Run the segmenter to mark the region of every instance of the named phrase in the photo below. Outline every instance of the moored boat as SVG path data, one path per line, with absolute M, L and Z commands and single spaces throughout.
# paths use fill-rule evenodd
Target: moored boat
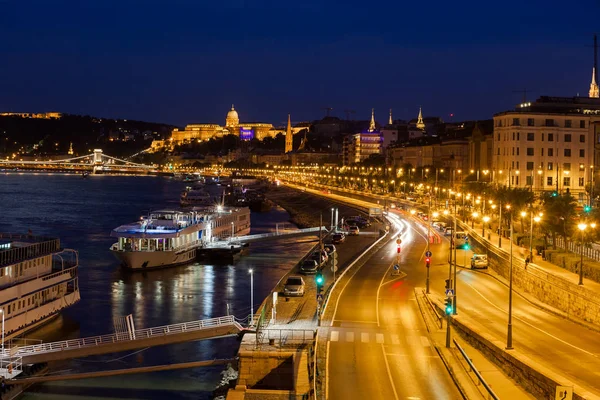
M 119 239 L 111 247 L 111 251 L 124 267 L 135 270 L 159 268 L 190 263 L 196 259 L 197 249 L 210 247 L 217 241 L 247 235 L 250 231 L 250 210 L 245 207 L 218 207 L 194 208 L 190 210 L 161 210 L 152 212 L 146 217 L 142 217 L 140 221 L 118 227 L 112 231 L 111 236 Z
M 80 298 L 78 283 L 78 252 L 74 250 L 61 248 L 59 239 L 31 235 L 0 233 L 0 308 L 3 314 L 5 339 L 20 335 L 43 324 L 59 314 L 61 310 L 78 302 Z

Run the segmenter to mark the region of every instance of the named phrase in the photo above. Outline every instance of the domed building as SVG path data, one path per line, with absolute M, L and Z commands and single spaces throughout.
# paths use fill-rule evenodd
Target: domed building
M 203 141 L 229 134 L 235 135 L 239 137 L 243 140 L 250 140 L 254 138 L 261 140 L 268 136 L 273 137 L 282 130 L 280 129 L 275 129 L 272 124 L 259 122 L 240 123 L 238 112 L 237 112 L 232 104 L 231 108 L 227 113 L 224 127 L 217 124 L 191 124 L 186 126 L 184 130 L 174 129 L 172 133 L 172 141 L 175 143 L 189 142 L 195 140 Z
M 233 103 L 231 109 L 227 114 L 225 128 L 230 128 L 237 127 L 239 124 L 239 117 L 237 112 L 235 109 Z

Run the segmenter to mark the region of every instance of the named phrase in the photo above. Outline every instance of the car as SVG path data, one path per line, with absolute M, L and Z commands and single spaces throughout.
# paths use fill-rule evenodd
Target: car
M 488 258 L 486 254 L 473 254 L 473 256 L 471 260 L 471 269 L 480 268 L 487 269 L 488 267 Z
M 315 250 L 311 255 L 311 259 L 312 259 L 318 262 L 319 264 L 320 265 L 328 260 L 328 255 L 326 251 L 324 250 Z
M 285 296 L 303 296 L 305 291 L 305 282 L 301 276 L 289 276 L 285 282 L 283 292 Z
M 336 248 L 334 244 L 325 244 L 323 247 L 324 249 L 328 254 L 329 255 L 334 254 L 332 253 L 336 252 Z
M 313 259 L 307 259 L 302 262 L 300 269 L 301 273 L 306 274 L 316 274 L 319 268 L 318 262 Z
M 348 234 L 351 236 L 355 236 L 359 235 L 360 230 L 359 230 L 358 226 L 350 226 L 348 230 Z
M 344 242 L 346 238 L 346 236 L 342 233 L 337 233 L 332 236 L 332 242 L 335 244 L 339 244 Z
M 444 236 L 452 236 L 453 232 L 453 228 L 451 227 L 446 227 L 444 231 Z
M 445 231 L 446 227 L 447 224 L 444 222 L 438 222 L 437 225 L 438 229 L 443 232 Z

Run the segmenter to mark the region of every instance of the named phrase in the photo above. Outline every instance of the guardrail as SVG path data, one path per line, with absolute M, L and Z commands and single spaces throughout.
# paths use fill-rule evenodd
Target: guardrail
M 487 391 L 490 399 L 499 400 L 499 398 L 494 392 L 481 375 L 470 359 L 462 348 L 457 342 L 456 339 L 452 339 L 454 344 L 460 352 L 463 357 L 466 361 L 470 368 L 470 373 L 472 370 L 477 377 L 479 381 Z
M 212 328 L 225 325 L 232 325 L 237 326 L 241 331 L 242 327 L 234 320 L 234 316 L 227 316 L 223 317 L 188 322 L 176 324 L 137 330 L 130 332 L 123 332 L 105 335 L 39 344 L 19 347 L 15 354 L 25 356 L 29 354 L 35 354 L 61 351 L 76 348 L 90 347 L 123 341 L 149 338 Z M 4 358 L 8 353 L 9 349 L 5 349 Z
M 440 325 L 440 329 L 444 328 L 443 327 L 443 321 L 444 317 L 438 314 L 437 308 L 435 306 L 431 301 L 425 292 L 424 290 L 423 292 L 428 304 L 429 304 L 438 320 Z
M 257 337 L 257 346 L 268 344 L 272 346 L 277 346 L 281 348 L 287 345 L 291 345 L 295 346 L 301 344 L 311 343 L 315 340 L 316 330 L 298 329 L 263 329 L 260 338 Z
M 581 242 L 576 240 L 569 241 L 567 246 L 566 246 L 563 238 L 557 236 L 555 245 L 561 248 L 572 252 L 579 255 L 583 252 L 583 256 L 592 259 L 596 261 L 600 261 L 600 250 L 595 249 L 589 246 L 584 245 L 582 250 Z M 552 238 L 550 237 L 547 243 L 554 244 Z

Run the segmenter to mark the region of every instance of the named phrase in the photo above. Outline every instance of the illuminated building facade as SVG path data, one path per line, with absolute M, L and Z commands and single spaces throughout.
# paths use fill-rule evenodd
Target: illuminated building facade
M 240 123 L 239 116 L 233 104 L 226 117 L 224 127 L 217 124 L 191 124 L 186 126 L 184 130 L 174 129 L 172 133 L 172 141 L 176 143 L 198 140 L 203 141 L 224 136 L 225 135 L 232 134 L 237 136 L 244 140 L 256 139 L 261 140 L 267 137 L 274 137 L 283 130 L 273 128 L 273 124 L 265 123 Z
M 344 138 L 343 147 L 343 165 L 350 165 L 362 162 L 374 154 L 382 154 L 382 146 L 383 138 L 380 132 L 376 128 L 374 117 L 374 110 L 372 110 L 372 116 L 369 128 L 366 132 L 349 135 Z
M 534 102 L 520 103 L 514 110 L 498 113 L 494 117 L 493 150 L 494 178 L 495 182 L 502 185 L 529 188 L 536 191 L 548 191 L 569 192 L 582 203 L 586 200 L 586 185 L 595 183 L 594 173 L 599 160 L 595 160 L 594 143 L 598 143 L 598 124 L 600 124 L 600 99 L 585 97 L 554 97 L 542 96 Z

